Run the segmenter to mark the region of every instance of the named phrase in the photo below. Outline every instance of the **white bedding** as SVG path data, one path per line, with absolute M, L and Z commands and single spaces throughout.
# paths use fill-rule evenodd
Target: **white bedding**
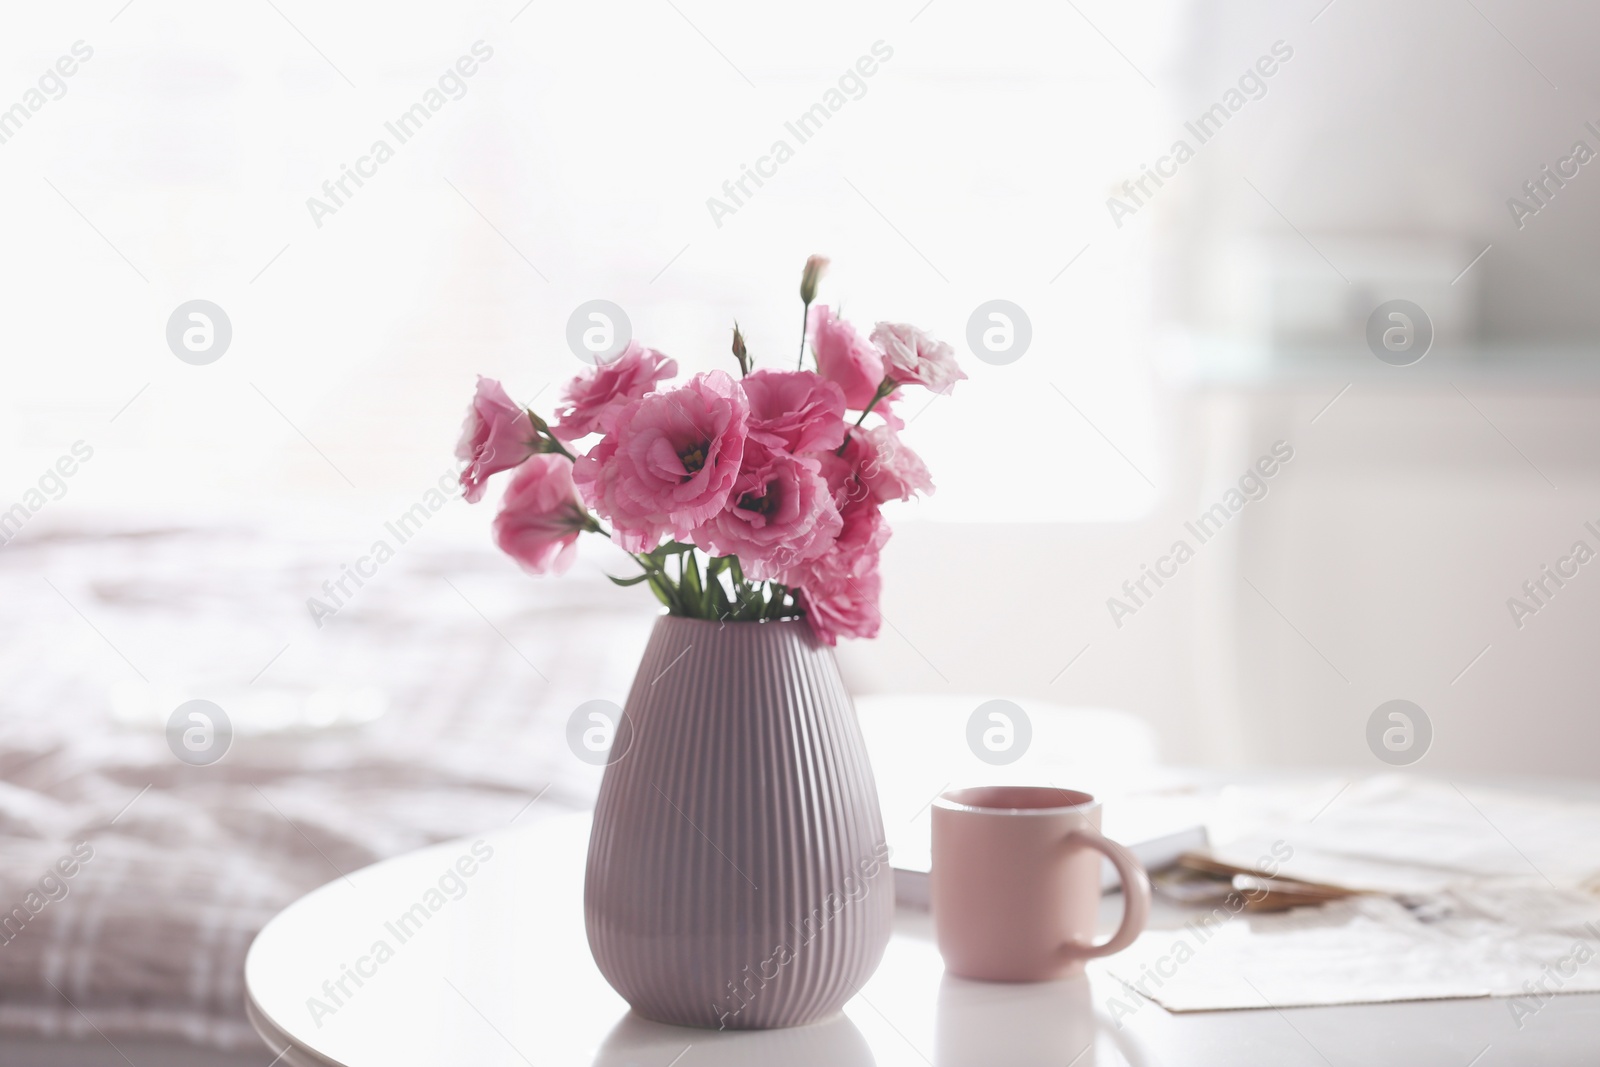
M 304 601 L 353 554 L 350 543 L 288 545 L 282 538 L 212 530 L 113 535 L 64 533 L 15 541 L 0 550 L 5 608 L 0 614 L 0 916 L 22 907 L 0 947 L 0 1034 L 117 1039 L 179 1038 L 221 1049 L 257 1046 L 243 1013 L 242 958 L 255 930 L 291 900 L 347 870 L 435 841 L 590 802 L 599 772 L 570 755 L 564 739 L 567 714 L 589 698 L 622 699 L 654 615 L 648 600 L 611 588 L 596 573 L 543 584 L 519 574 L 491 551 L 410 544 L 323 629 L 314 627 Z M 382 692 L 388 711 L 368 726 L 293 737 L 238 737 L 224 760 L 203 768 L 174 759 L 161 732 L 112 720 L 110 696 L 196 689 L 242 703 L 264 692 L 299 701 L 316 689 L 369 686 Z

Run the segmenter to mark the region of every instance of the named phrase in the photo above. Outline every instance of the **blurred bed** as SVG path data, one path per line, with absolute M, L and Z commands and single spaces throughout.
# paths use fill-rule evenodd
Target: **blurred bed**
M 258 927 L 289 901 L 344 872 L 430 842 L 590 803 L 599 774 L 565 747 L 565 719 L 578 704 L 597 697 L 621 701 L 651 623 L 651 606 L 606 584 L 597 571 L 555 584 L 527 581 L 489 550 L 410 544 L 320 629 L 305 604 L 349 555 L 350 544 L 297 543 L 241 529 L 124 531 L 63 530 L 10 543 L 0 553 L 7 608 L 0 619 L 0 919 L 0 1061 L 8 1065 L 126 1063 L 265 1064 L 271 1059 L 245 1020 L 241 983 L 242 958 Z M 237 735 L 225 757 L 210 766 L 188 766 L 170 751 L 163 728 L 173 700 L 202 695 L 230 712 Z

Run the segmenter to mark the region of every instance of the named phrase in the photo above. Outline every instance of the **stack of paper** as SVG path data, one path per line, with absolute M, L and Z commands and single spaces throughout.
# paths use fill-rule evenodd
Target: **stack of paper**
M 1236 835 L 1213 834 L 1226 843 L 1214 849 L 1215 858 L 1245 866 L 1270 853 L 1277 842 L 1279 852 L 1293 852 L 1278 872 L 1287 877 L 1389 893 L 1425 893 L 1484 878 L 1525 877 L 1563 888 L 1584 887 L 1600 873 L 1600 804 L 1556 799 L 1395 775 L 1357 781 L 1340 790 L 1285 791 L 1263 788 L 1237 790 L 1232 805 L 1256 811 L 1256 826 Z M 1319 810 L 1307 811 L 1306 803 L 1322 792 L 1328 793 Z
M 1600 881 L 1600 806 L 1395 776 L 1352 783 L 1319 809 L 1306 807 L 1306 795 L 1264 789 L 1252 797 L 1262 815 L 1256 828 L 1213 850 L 1226 863 L 1264 868 L 1263 873 L 1363 890 L 1365 895 L 1275 915 L 1256 915 L 1226 903 L 1176 929 L 1148 930 L 1131 949 L 1106 961 L 1105 968 L 1123 983 L 1129 1004 L 1106 1005 L 1116 1015 L 1135 1009 L 1144 996 L 1175 1012 L 1485 996 L 1506 996 L 1512 1015 L 1534 1013 L 1547 997 L 1560 993 L 1600 991 L 1600 901 L 1592 892 Z

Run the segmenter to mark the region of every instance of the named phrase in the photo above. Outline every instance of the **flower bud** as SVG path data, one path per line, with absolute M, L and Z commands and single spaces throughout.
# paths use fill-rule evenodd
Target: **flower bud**
M 746 344 L 739 327 L 736 323 L 733 329 L 732 352 L 739 364 L 742 374 L 748 375 L 750 368 Z
M 829 260 L 825 257 L 818 255 L 811 255 L 807 260 L 804 267 L 800 289 L 800 294 L 804 303 L 808 305 L 814 301 L 818 283 L 829 264 Z

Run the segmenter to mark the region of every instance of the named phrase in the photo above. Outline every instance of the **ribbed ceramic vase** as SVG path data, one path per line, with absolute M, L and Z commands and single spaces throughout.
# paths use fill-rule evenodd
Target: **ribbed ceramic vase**
M 584 891 L 588 940 L 601 973 L 640 1015 L 662 1022 L 718 1029 L 759 1029 L 803 1025 L 835 1014 L 875 971 L 890 935 L 895 897 L 875 785 L 854 710 L 830 648 L 817 642 L 805 620 L 728 623 L 664 616 L 657 621 L 625 708 L 631 735 L 626 751 L 606 768 L 595 812 Z

